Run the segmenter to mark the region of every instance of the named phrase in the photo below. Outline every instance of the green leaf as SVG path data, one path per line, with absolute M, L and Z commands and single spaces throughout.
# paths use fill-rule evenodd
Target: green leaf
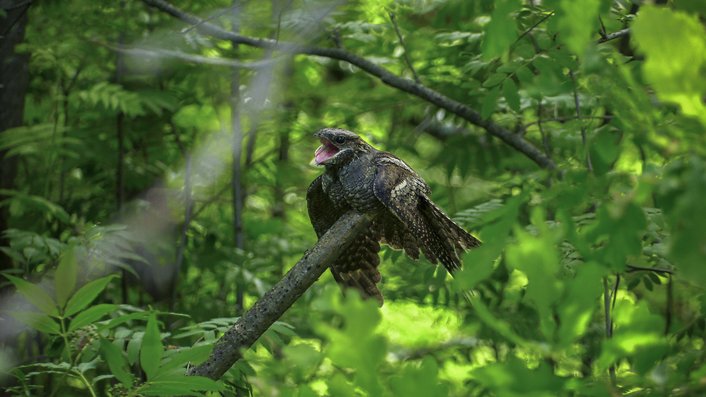
M 500 95 L 500 91 L 499 87 L 495 87 L 487 92 L 482 100 L 481 115 L 484 119 L 488 119 L 492 115 L 496 108 L 498 99 Z
M 36 307 L 46 314 L 54 316 L 58 314 L 56 302 L 52 298 L 44 289 L 37 285 L 20 278 L 5 274 L 3 275 L 16 287 L 18 292 Z
M 101 354 L 107 363 L 113 375 L 127 388 L 131 388 L 134 381 L 133 375 L 127 370 L 128 365 L 123 351 L 107 340 L 101 338 L 100 343 L 100 348 Z
M 577 274 L 574 279 L 567 283 L 565 296 L 561 300 L 557 311 L 560 319 L 559 326 L 559 343 L 566 347 L 577 338 L 583 334 L 589 325 L 594 310 L 598 307 L 597 302 L 602 293 L 602 278 L 605 273 L 605 269 L 593 263 L 585 263 L 578 269 Z
M 697 15 L 691 15 L 678 11 L 673 11 L 667 8 L 647 5 L 641 8 L 631 28 L 631 34 L 639 50 L 646 55 L 643 65 L 643 72 L 647 81 L 652 84 L 661 99 L 678 104 L 685 114 L 698 117 L 706 126 L 706 107 L 702 99 L 706 93 L 706 80 L 704 74 L 706 67 L 706 30 Z
M 621 152 L 621 148 L 620 143 L 621 139 L 620 134 L 616 131 L 612 131 L 602 128 L 597 131 L 595 135 L 591 140 L 590 145 L 590 154 L 594 172 L 599 175 L 603 175 L 611 169 L 613 164 L 617 159 Z
M 492 14 L 490 22 L 485 26 L 482 46 L 483 58 L 488 59 L 504 55 L 509 48 L 517 38 L 515 19 L 510 15 L 520 9 L 520 2 L 517 0 L 499 0 L 495 2 L 495 8 Z
M 494 73 L 489 76 L 484 82 L 483 80 L 482 86 L 488 88 L 493 87 L 499 84 L 508 77 L 505 73 Z
M 558 230 L 547 228 L 544 219 L 544 213 L 542 207 L 535 207 L 532 214 L 533 224 L 540 232 L 535 235 L 516 227 L 517 243 L 508 246 L 506 255 L 508 265 L 523 272 L 528 278 L 526 297 L 537 309 L 540 319 L 540 329 L 546 338 L 551 338 L 554 327 L 553 306 L 556 301 L 556 297 L 561 295 L 561 285 L 555 276 L 560 269 L 559 253 L 557 249 L 560 237 Z
M 517 219 L 520 204 L 526 198 L 522 196 L 516 196 L 510 200 L 503 206 L 485 214 L 484 218 L 492 222 L 481 229 L 480 236 L 484 242 L 480 247 L 470 250 L 464 254 L 463 260 L 464 266 L 459 272 L 455 274 L 454 283 L 457 288 L 462 291 L 474 288 L 478 282 L 485 280 L 493 273 L 496 261 L 506 247 L 510 232 Z
M 162 377 L 158 380 L 150 381 L 140 388 L 140 394 L 146 395 L 157 396 L 190 395 L 197 395 L 199 391 L 207 391 L 216 392 L 224 390 L 224 386 L 220 383 L 209 378 L 198 376 L 188 376 L 181 374 L 175 374 L 169 377 Z
M 35 312 L 19 311 L 11 312 L 12 316 L 19 321 L 41 332 L 49 334 L 61 334 L 60 327 L 58 322 L 45 314 Z
M 327 326 L 321 326 L 322 330 L 331 342 L 327 354 L 331 361 L 337 365 L 355 370 L 355 383 L 370 395 L 380 395 L 382 391 L 378 369 L 383 362 L 387 351 L 386 339 L 375 331 L 381 319 L 380 312 L 374 303 L 369 300 L 364 302 L 357 294 L 350 294 L 336 305 L 337 312 L 344 317 L 344 326 L 342 330 Z M 350 346 L 358 346 L 352 350 Z
M 110 275 L 92 281 L 86 284 L 77 291 L 69 300 L 66 306 L 65 313 L 66 316 L 70 316 L 82 310 L 92 302 L 106 287 L 113 278 L 117 276 L 114 275 Z
M 340 373 L 334 373 L 334 375 L 328 379 L 327 385 L 331 396 L 354 397 L 358 396 L 353 385 Z
M 561 0 L 558 15 L 555 17 L 557 21 L 557 28 L 560 34 L 560 38 L 575 55 L 583 56 L 597 29 L 596 25 L 601 1 L 599 0 L 586 0 L 582 1 L 566 0 Z
M 155 314 L 153 313 L 149 317 L 143 338 L 140 353 L 140 364 L 146 375 L 148 380 L 154 377 L 157 373 L 163 353 L 163 348 Z
M 116 305 L 112 304 L 98 304 L 100 305 L 93 306 L 78 314 L 72 319 L 68 330 L 70 332 L 91 324 L 98 320 L 107 314 L 116 311 Z
M 520 110 L 520 101 L 519 90 L 515 82 L 511 78 L 507 78 L 504 82 L 502 88 L 503 94 L 510 108 L 518 113 Z
M 171 370 L 175 368 L 181 367 L 190 362 L 194 363 L 198 363 L 206 359 L 212 350 L 214 345 L 212 344 L 201 345 L 182 349 L 174 351 L 175 350 L 168 350 L 165 354 L 165 360 L 160 367 L 157 376 L 158 376 L 164 372 Z
M 389 381 L 394 395 L 399 396 L 421 397 L 434 396 L 445 396 L 449 394 L 448 387 L 440 382 L 438 378 L 438 366 L 433 358 L 428 356 L 422 360 L 421 365 L 409 364 L 404 367 L 399 376 L 394 377 Z
M 135 364 L 138 361 L 143 338 L 145 332 L 134 332 L 130 337 L 126 349 L 127 356 L 128 362 L 131 365 Z
M 486 365 L 472 371 L 473 378 L 492 391 L 494 395 L 498 395 L 517 396 L 521 395 L 538 396 L 553 396 L 560 395 L 564 381 L 563 379 L 555 375 L 550 367 L 544 362 L 540 362 L 539 366 L 533 369 L 529 369 L 524 361 L 514 357 L 509 357 L 505 362 Z
M 60 308 L 64 308 L 67 301 L 73 292 L 76 285 L 77 275 L 77 261 L 75 247 L 69 246 L 63 253 L 55 275 L 55 287 L 57 302 Z

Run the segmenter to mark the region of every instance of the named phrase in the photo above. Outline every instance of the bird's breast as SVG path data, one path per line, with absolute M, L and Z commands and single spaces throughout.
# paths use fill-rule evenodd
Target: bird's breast
M 383 206 L 375 195 L 373 185 L 377 168 L 369 156 L 361 156 L 353 160 L 339 170 L 338 176 L 345 198 L 349 205 L 358 211 L 363 213 L 367 213 L 378 210 Z

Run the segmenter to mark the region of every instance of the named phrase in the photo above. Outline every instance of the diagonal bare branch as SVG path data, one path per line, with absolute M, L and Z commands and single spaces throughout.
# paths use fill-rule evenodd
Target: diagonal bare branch
M 539 149 L 520 135 L 513 132 L 489 119 L 484 119 L 478 111 L 462 103 L 448 97 L 426 86 L 409 79 L 397 76 L 386 69 L 366 59 L 339 48 L 326 48 L 244 36 L 227 31 L 202 19 L 182 11 L 164 0 L 141 0 L 146 4 L 162 11 L 189 24 L 196 26 L 199 31 L 217 38 L 258 48 L 269 49 L 295 54 L 314 55 L 347 62 L 378 78 L 385 84 L 416 96 L 424 100 L 459 116 L 472 124 L 482 128 L 492 135 L 497 137 L 510 146 L 524 154 L 540 166 L 549 169 L 556 169 L 556 164 Z
M 249 348 L 321 275 L 362 230 L 370 224 L 369 218 L 365 215 L 350 210 L 340 218 L 278 283 L 253 305 L 217 342 L 209 358 L 203 363 L 191 369 L 189 375 L 205 376 L 217 380 L 237 361 L 242 357 L 242 350 Z

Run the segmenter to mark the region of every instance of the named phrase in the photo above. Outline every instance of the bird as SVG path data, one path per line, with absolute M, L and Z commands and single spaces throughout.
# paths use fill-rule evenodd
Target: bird
M 403 250 L 406 255 L 415 260 L 419 259 L 420 251 L 433 264 L 441 263 L 451 274 L 460 269 L 462 264 L 460 256 L 466 250 L 479 246 L 481 242 L 458 225 L 430 199 L 431 189 L 421 176 L 402 160 L 391 153 L 374 148 L 354 132 L 339 128 L 323 128 L 313 135 L 322 142 L 315 152 L 312 164 L 324 168 L 324 172 L 313 181 L 307 191 L 307 211 L 318 239 L 346 212 L 352 210 L 368 215 L 371 219 L 371 226 L 357 236 L 353 241 L 329 267 L 335 280 L 345 290 L 351 288 L 358 290 L 364 298 L 375 298 L 382 306 L 384 299 L 378 287 L 381 277 L 378 267 L 380 263 L 379 254 L 381 242 L 397 250 Z

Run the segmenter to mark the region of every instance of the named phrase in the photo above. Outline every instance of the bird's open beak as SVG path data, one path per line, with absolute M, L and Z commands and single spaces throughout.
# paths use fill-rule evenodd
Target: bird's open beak
M 322 165 L 328 160 L 333 157 L 339 152 L 339 148 L 332 144 L 330 141 L 319 134 L 315 134 L 315 136 L 319 137 L 322 144 L 316 149 L 314 158 L 310 164 L 318 166 Z

